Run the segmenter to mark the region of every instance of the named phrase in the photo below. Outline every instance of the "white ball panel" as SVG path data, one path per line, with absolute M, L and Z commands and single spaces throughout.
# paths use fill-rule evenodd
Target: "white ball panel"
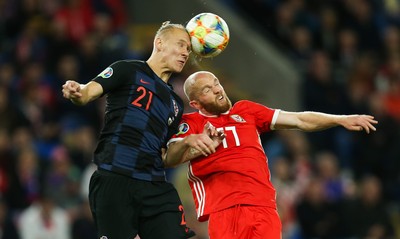
M 189 21 L 186 26 L 187 31 L 191 32 L 192 31 L 197 27 L 197 23 L 194 21 Z
M 210 13 L 203 15 L 201 18 L 202 25 L 209 28 L 215 26 L 215 25 L 217 21 L 217 19 L 215 15 Z
M 213 33 L 207 34 L 204 38 L 205 42 L 211 47 L 217 47 L 223 43 L 224 41 L 224 37 L 220 35 L 216 32 L 211 32 Z
M 195 37 L 191 37 L 192 50 L 196 53 L 201 53 L 204 49 L 203 45 L 200 43 L 199 39 L 198 39 Z

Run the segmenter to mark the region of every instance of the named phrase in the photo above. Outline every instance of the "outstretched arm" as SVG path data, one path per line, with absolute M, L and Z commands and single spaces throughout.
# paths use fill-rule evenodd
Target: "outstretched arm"
M 216 149 L 223 140 L 225 136 L 222 131 L 217 131 L 214 126 L 208 123 L 204 127 L 203 133 L 199 134 L 192 134 L 187 136 L 181 140 L 170 143 L 166 153 L 164 155 L 163 159 L 165 167 L 175 167 L 178 165 L 198 157 L 202 155 L 207 156 L 215 152 Z
M 71 100 L 71 102 L 77 105 L 85 105 L 91 101 L 92 101 L 96 99 L 103 94 L 103 90 L 102 86 L 98 83 L 94 81 L 90 81 L 90 82 L 84 85 L 72 80 L 68 80 L 63 86 L 62 90 L 64 99 L 65 98 Z
M 374 120 L 374 117 L 369 115 L 337 115 L 314 112 L 309 111 L 303 112 L 292 112 L 280 111 L 274 126 L 275 129 L 297 129 L 310 132 L 311 131 L 318 131 L 326 129 L 333 127 L 340 126 L 352 131 L 360 131 L 364 130 L 369 134 L 371 130 L 376 131 L 374 125 L 378 123 L 378 121 Z

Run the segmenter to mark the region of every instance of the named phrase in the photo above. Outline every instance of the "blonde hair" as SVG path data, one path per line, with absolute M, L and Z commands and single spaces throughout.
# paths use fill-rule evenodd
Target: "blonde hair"
M 156 39 L 165 33 L 175 29 L 180 29 L 187 32 L 185 27 L 181 24 L 178 24 L 172 23 L 169 21 L 164 21 L 161 26 L 157 31 L 155 37 Z

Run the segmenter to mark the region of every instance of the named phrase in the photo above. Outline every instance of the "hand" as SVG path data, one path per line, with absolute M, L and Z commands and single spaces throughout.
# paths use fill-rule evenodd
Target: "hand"
M 200 134 L 193 134 L 186 137 L 187 144 L 189 145 L 190 149 L 189 148 L 189 153 L 191 158 L 197 156 L 200 152 L 203 156 L 207 156 L 213 153 L 215 153 L 216 149 L 220 144 L 225 137 L 224 132 L 222 131 L 218 131 L 211 123 L 207 122 L 204 126 L 203 132 Z
M 213 141 L 219 141 L 220 144 L 225 137 L 225 135 L 223 130 L 218 130 L 209 122 L 207 122 L 204 127 L 203 133 L 208 135 Z
M 80 84 L 75 81 L 69 80 L 62 86 L 63 97 L 67 99 L 73 100 L 82 97 L 82 93 L 80 92 L 81 88 Z
M 376 132 L 376 128 L 373 126 L 379 122 L 375 120 L 374 121 L 374 117 L 369 115 L 348 115 L 347 117 L 346 115 L 342 123 L 343 127 L 344 127 L 349 130 L 356 131 L 362 131 L 364 130 L 369 134 L 371 130 Z

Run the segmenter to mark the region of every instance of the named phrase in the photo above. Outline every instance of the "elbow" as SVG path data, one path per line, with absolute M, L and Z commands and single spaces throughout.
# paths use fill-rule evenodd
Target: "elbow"
M 163 164 L 165 168 L 173 168 L 177 167 L 180 163 L 181 161 L 179 158 L 179 154 L 175 153 L 177 152 L 173 150 L 173 148 L 175 145 L 171 145 L 170 147 L 172 146 L 172 149 L 170 148 L 164 153 L 162 157 Z
M 176 166 L 170 164 L 166 161 L 163 161 L 163 164 L 164 168 L 175 168 Z
M 180 163 L 179 164 L 178 160 L 174 160 L 169 158 L 166 158 L 163 160 L 164 168 L 176 168 Z
M 164 159 L 163 160 L 163 164 L 164 168 L 173 168 L 176 166 L 172 165 L 169 161 L 168 163 L 168 159 L 166 158 Z

